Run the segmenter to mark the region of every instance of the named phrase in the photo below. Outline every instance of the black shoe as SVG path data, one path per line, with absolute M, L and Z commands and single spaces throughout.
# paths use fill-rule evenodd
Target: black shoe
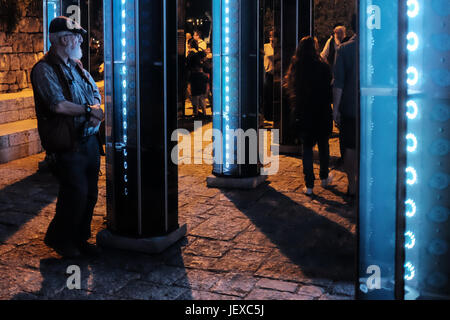
M 75 245 L 68 244 L 60 245 L 62 244 L 57 244 L 48 240 L 49 239 L 45 239 L 44 242 L 47 246 L 51 248 L 57 253 L 64 258 L 77 258 L 81 256 L 81 252 L 80 251 Z
M 101 254 L 101 249 L 97 246 L 93 244 L 91 244 L 87 242 L 82 242 L 79 247 L 80 250 L 82 254 L 93 257 L 97 256 Z

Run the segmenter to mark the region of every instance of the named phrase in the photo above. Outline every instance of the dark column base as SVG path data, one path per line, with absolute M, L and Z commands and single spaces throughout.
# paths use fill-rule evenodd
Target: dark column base
M 108 230 L 103 230 L 97 234 L 97 244 L 103 247 L 106 247 L 140 252 L 152 254 L 161 253 L 186 235 L 187 231 L 187 226 L 186 224 L 165 236 L 148 238 L 130 238 L 121 236 L 114 234 Z
M 218 177 L 212 175 L 207 178 L 207 187 L 212 188 L 219 188 L 242 189 L 254 189 L 264 182 L 267 178 L 267 176 L 260 175 L 258 176 L 247 178 Z

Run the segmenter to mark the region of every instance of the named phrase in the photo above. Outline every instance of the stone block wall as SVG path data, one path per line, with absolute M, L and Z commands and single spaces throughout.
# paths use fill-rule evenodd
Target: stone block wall
M 4 24 L 0 24 L 0 93 L 11 92 L 17 92 L 26 88 L 31 88 L 30 73 L 33 66 L 43 55 L 43 27 L 42 10 L 24 10 L 15 29 L 8 33 Z

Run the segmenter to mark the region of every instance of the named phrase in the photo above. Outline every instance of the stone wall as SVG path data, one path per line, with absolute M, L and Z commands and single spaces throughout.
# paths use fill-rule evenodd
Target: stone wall
M 31 88 L 30 77 L 31 68 L 43 55 L 43 29 L 42 10 L 28 10 L 23 10 L 22 15 L 17 25 L 11 33 L 7 33 L 5 24 L 0 24 L 0 93 L 11 92 L 16 92 L 26 88 Z

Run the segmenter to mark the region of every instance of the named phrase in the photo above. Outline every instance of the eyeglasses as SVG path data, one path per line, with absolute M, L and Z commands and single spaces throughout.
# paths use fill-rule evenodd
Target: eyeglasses
M 60 37 L 69 36 L 75 36 L 77 40 L 81 43 L 83 40 L 83 38 L 81 34 L 75 33 L 68 33 L 63 35 Z

